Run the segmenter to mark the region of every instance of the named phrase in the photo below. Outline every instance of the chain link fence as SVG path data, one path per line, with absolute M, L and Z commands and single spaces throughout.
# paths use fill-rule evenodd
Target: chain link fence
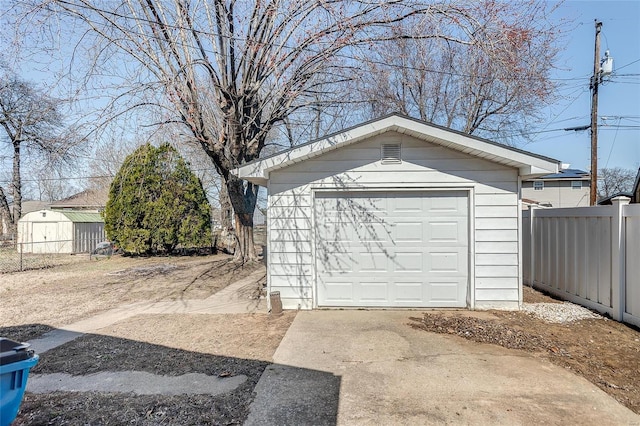
M 92 251 L 100 241 L 96 240 L 92 240 L 79 252 L 74 252 L 74 240 L 63 240 L 36 242 L 21 243 L 14 240 L 5 240 L 0 243 L 0 274 L 47 268 L 67 264 L 73 263 L 89 259 Z

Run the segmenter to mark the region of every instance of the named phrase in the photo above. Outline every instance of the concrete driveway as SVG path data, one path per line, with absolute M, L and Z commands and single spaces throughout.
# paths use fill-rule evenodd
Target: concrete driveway
M 266 370 L 256 388 L 257 395 L 251 407 L 247 425 L 358 424 L 510 424 L 557 424 L 640 425 L 640 418 L 583 378 L 532 355 L 491 345 L 468 342 L 457 337 L 440 335 L 412 329 L 407 325 L 409 316 L 418 316 L 420 312 L 333 310 L 300 312 L 285 336 L 274 356 L 275 363 Z

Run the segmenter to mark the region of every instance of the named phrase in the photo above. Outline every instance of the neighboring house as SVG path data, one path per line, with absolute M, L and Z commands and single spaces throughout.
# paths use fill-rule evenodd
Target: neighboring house
M 23 216 L 30 212 L 39 210 L 45 208 L 48 204 L 47 202 L 39 201 L 34 201 L 29 200 L 25 201 L 22 201 L 22 209 L 21 216 Z M 0 235 L 5 235 L 8 233 L 9 225 L 6 221 L 4 217 L 0 217 Z M 13 203 L 9 205 L 10 210 L 13 211 L 14 207 Z M 12 235 L 7 237 L 12 238 Z
M 588 172 L 576 169 L 564 169 L 556 173 L 543 176 L 533 179 L 529 179 L 522 182 L 522 198 L 531 200 L 538 204 L 543 206 L 560 208 L 567 207 L 581 207 L 589 205 L 590 183 L 590 173 Z
M 599 200 L 598 205 L 612 205 L 612 199 L 621 196 L 625 196 L 630 198 L 630 203 L 633 204 L 640 203 L 640 169 L 639 167 L 631 192 L 620 192 Z
M 284 309 L 327 307 L 451 307 L 516 309 L 522 304 L 520 180 L 558 172 L 560 163 L 555 160 L 399 115 L 390 115 L 244 165 L 233 172 L 240 177 L 268 188 L 267 279 L 269 292 L 279 291 Z
M 108 188 L 102 189 L 89 189 L 73 195 L 62 200 L 51 203 L 48 207 L 52 210 L 80 210 L 90 212 L 100 212 L 104 210 L 108 199 Z
M 18 223 L 18 250 L 24 253 L 87 253 L 92 251 L 98 243 L 105 239 L 104 222 L 100 214 L 95 212 L 77 211 L 67 211 L 39 210 L 25 215 Z

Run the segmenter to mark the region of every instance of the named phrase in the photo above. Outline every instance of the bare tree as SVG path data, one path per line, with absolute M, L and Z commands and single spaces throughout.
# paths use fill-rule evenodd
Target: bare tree
M 0 62 L 0 125 L 3 131 L 1 139 L 4 143 L 4 148 L 9 152 L 12 163 L 11 179 L 7 188 L 0 187 L 0 213 L 8 224 L 8 232 L 15 235 L 17 228 L 17 223 L 22 213 L 23 186 L 21 176 L 24 154 L 30 154 L 35 155 L 42 154 L 52 159 L 63 157 L 69 146 L 68 141 L 60 137 L 60 132 L 63 122 L 59 111 L 60 101 L 51 97 L 37 90 L 34 85 L 20 79 L 5 65 Z M 12 210 L 9 206 L 11 200 L 13 206 Z
M 62 168 L 60 164 L 53 165 L 46 163 L 38 167 L 30 166 L 29 178 L 23 180 L 23 199 L 29 199 L 50 202 L 60 200 L 70 196 L 79 191 L 79 187 L 80 179 L 71 177 L 75 169 L 64 163 Z
M 84 62 L 93 74 L 103 68 L 111 75 L 136 68 L 145 72 L 124 80 L 137 82 L 139 92 L 160 91 L 163 97 L 158 103 L 164 111 L 159 123 L 181 123 L 200 146 L 220 175 L 233 207 L 238 244 L 235 257 L 242 260 L 256 259 L 252 229 L 257 187 L 234 176 L 231 172 L 236 167 L 259 157 L 270 132 L 297 113 L 345 100 L 345 94 L 329 88 L 351 80 L 360 67 L 356 53 L 376 48 L 386 41 L 400 38 L 441 39 L 453 44 L 478 45 L 487 35 L 485 22 L 475 16 L 483 10 L 472 1 L 437 3 L 400 0 L 385 1 L 336 1 L 297 0 L 285 1 L 221 0 L 194 2 L 179 0 L 168 2 L 156 0 L 122 0 L 118 2 L 90 0 L 33 0 L 28 14 L 60 19 L 59 28 L 71 28 L 64 21 L 72 18 L 84 24 L 87 31 L 82 35 L 75 53 L 85 52 L 93 56 Z M 401 32 L 393 31 L 395 25 L 411 17 L 413 26 L 403 26 Z M 140 101 L 135 106 L 148 103 Z
M 620 193 L 629 193 L 632 191 L 636 176 L 636 172 L 634 170 L 617 167 L 612 168 L 604 168 L 599 171 L 598 182 L 598 198 L 605 198 Z
M 360 84 L 361 91 L 368 95 L 370 111 L 373 117 L 393 110 L 471 134 L 476 134 L 508 142 L 510 138 L 503 136 L 522 133 L 545 105 L 554 99 L 555 85 L 549 74 L 558 51 L 555 46 L 559 35 L 558 27 L 548 23 L 549 6 L 543 0 L 526 0 L 510 2 L 475 1 L 477 8 L 462 27 L 474 31 L 474 43 L 454 43 L 444 38 L 411 39 L 400 37 L 390 41 L 388 49 L 380 49 L 362 60 L 367 66 Z M 441 23 L 433 22 L 428 24 L 436 26 Z

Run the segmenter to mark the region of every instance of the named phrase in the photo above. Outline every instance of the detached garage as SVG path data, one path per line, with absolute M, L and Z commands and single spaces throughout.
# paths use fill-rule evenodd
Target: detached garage
M 94 212 L 41 210 L 29 213 L 19 220 L 18 227 L 18 249 L 22 248 L 22 253 L 89 253 L 95 248 L 97 244 L 105 239 L 104 222 L 100 214 Z
M 391 115 L 245 165 L 234 171 L 238 176 L 268 189 L 267 268 L 269 292 L 279 291 L 284 309 L 335 307 L 452 307 L 517 309 L 522 302 L 522 284 L 520 238 L 520 194 L 521 180 L 556 172 L 560 165 L 558 161 L 399 115 Z

